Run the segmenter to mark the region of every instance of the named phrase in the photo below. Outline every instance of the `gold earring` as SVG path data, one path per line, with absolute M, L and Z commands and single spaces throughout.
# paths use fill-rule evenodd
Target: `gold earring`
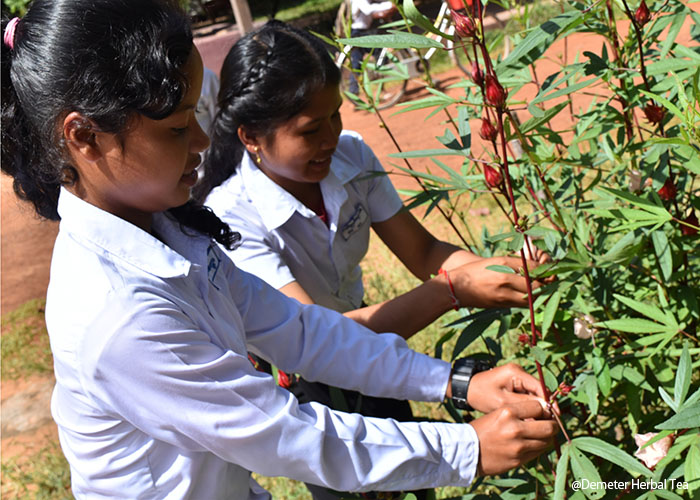
M 255 146 L 254 150 L 256 157 L 255 156 L 255 161 L 257 165 L 260 165 L 262 161 L 262 159 L 259 153 L 259 146 Z

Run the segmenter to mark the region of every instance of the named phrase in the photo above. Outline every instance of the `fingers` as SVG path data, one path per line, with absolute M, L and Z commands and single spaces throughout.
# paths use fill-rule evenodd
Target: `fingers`
M 528 373 L 518 365 L 513 364 L 512 370 L 515 372 L 511 380 L 511 385 L 513 392 L 520 393 L 526 393 L 544 399 L 545 395 L 540 381 Z
M 513 412 L 514 416 L 521 420 L 527 419 L 544 420 L 551 419 L 551 415 L 543 404 L 537 400 L 529 399 L 529 400 L 507 407 Z

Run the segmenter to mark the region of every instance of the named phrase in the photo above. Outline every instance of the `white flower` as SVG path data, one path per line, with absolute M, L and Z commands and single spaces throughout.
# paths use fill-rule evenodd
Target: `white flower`
M 592 326 L 597 321 L 591 316 L 586 314 L 586 315 L 581 316 L 574 319 L 574 332 L 575 336 L 581 339 L 589 339 L 597 333 L 597 329 Z
M 643 434 L 637 434 L 634 436 L 635 442 L 639 448 L 634 455 L 645 463 L 645 465 L 651 469 L 662 459 L 666 456 L 673 442 L 673 438 L 671 436 L 667 436 L 644 448 L 642 447 L 659 433 L 650 432 Z

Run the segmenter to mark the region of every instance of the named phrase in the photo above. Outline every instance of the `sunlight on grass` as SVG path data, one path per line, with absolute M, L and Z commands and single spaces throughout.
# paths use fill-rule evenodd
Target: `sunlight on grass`
M 50 373 L 53 369 L 49 340 L 44 321 L 44 300 L 37 299 L 28 302 L 3 316 L 1 325 L 2 335 L 1 356 L 2 354 L 1 378 L 11 380 L 39 373 Z
M 1 466 L 2 476 L 1 497 L 6 498 L 45 500 L 61 500 L 73 498 L 70 492 L 70 473 L 67 461 L 63 455 L 57 440 L 49 440 L 46 445 L 35 453 L 25 454 L 4 459 Z

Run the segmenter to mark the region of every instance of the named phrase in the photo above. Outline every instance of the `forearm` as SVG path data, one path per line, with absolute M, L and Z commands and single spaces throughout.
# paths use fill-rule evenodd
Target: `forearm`
M 449 287 L 444 276 L 437 276 L 426 281 L 412 290 L 393 299 L 377 304 L 350 311 L 344 315 L 378 333 L 387 332 L 393 332 L 407 339 L 434 321 L 453 307 L 449 293 Z
M 459 266 L 481 260 L 481 257 L 459 247 L 443 241 L 436 240 L 427 252 L 426 266 L 426 270 L 429 276 L 437 274 L 438 270 L 441 268 L 449 270 L 459 267 Z

